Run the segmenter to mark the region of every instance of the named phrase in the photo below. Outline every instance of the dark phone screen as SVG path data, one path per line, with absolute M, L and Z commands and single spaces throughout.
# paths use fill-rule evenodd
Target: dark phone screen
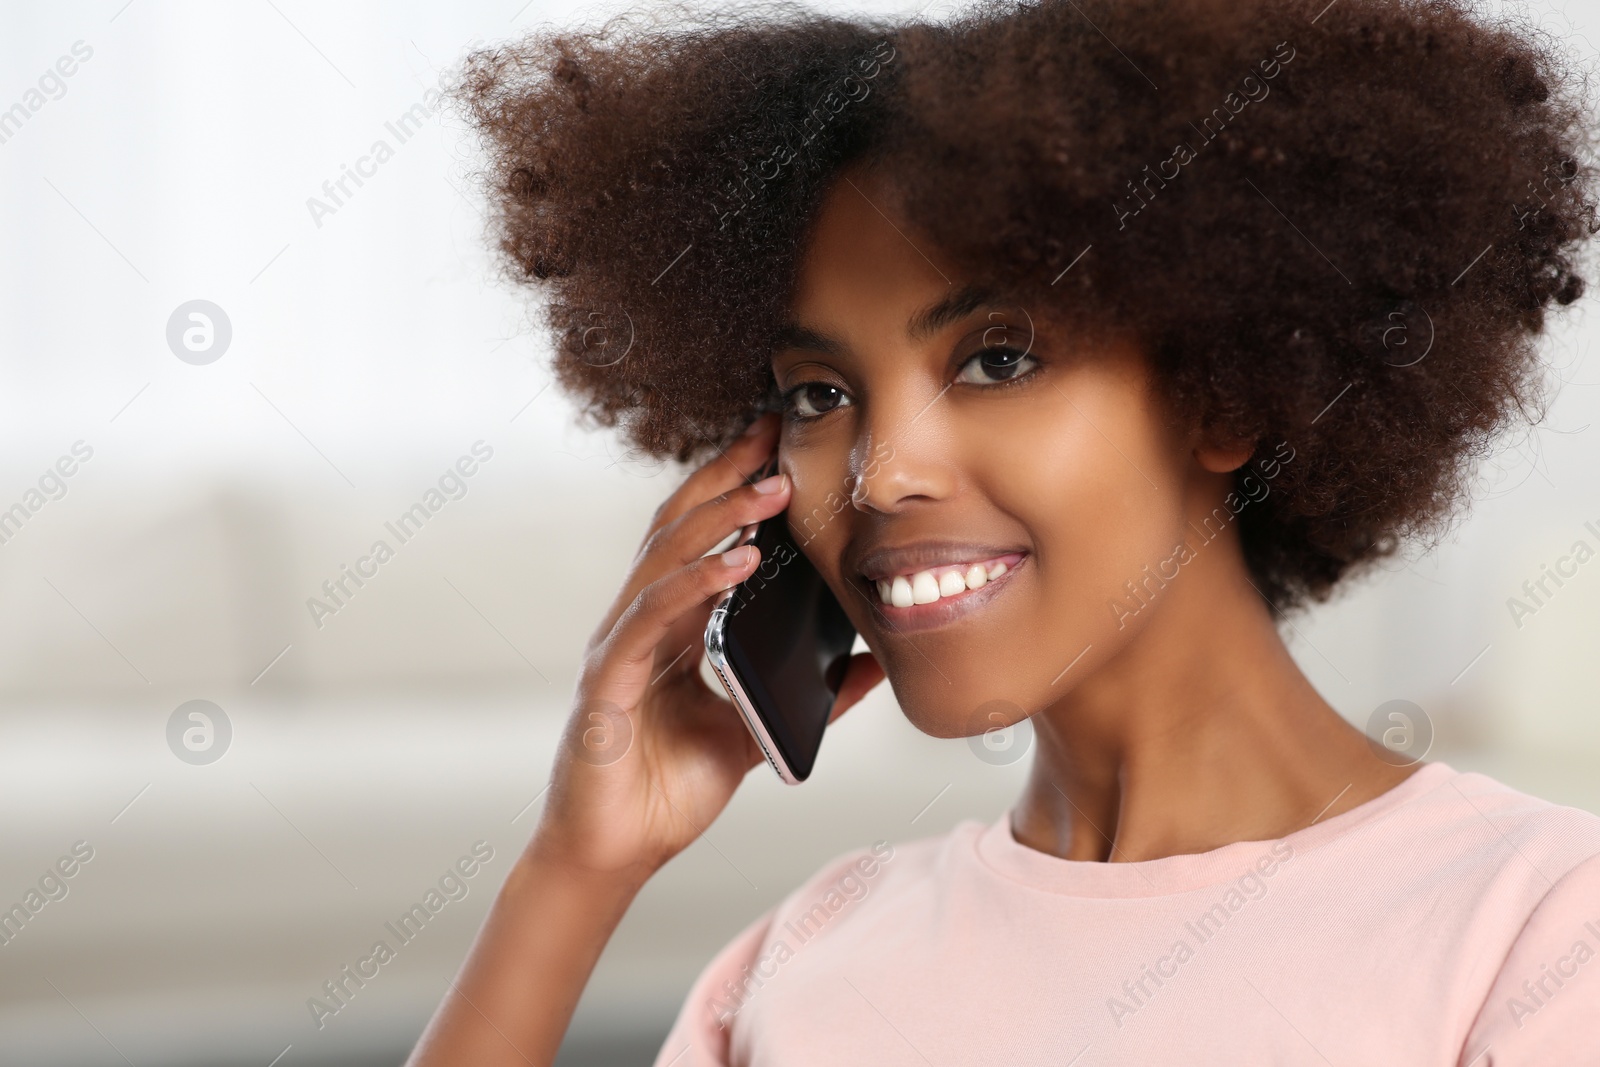
M 748 579 L 733 588 L 724 629 L 724 645 L 728 658 L 765 725 L 796 777 L 803 780 L 810 774 L 857 633 L 824 580 L 790 537 L 784 512 L 761 523 L 753 542 L 761 552 L 761 561 Z

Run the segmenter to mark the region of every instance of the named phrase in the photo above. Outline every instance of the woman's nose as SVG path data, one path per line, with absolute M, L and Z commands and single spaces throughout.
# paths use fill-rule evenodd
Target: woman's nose
M 936 500 L 948 495 L 954 476 L 954 458 L 948 454 L 950 435 L 943 432 L 945 399 L 942 392 L 936 398 L 922 398 L 920 402 L 889 405 L 880 400 L 862 421 L 860 437 L 852 453 L 852 502 L 858 510 L 888 512 L 899 510 L 910 500 Z

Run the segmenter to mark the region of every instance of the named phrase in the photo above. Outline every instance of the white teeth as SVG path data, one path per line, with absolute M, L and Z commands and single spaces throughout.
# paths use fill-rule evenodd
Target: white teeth
M 977 589 L 1001 576 L 1009 569 L 1003 560 L 987 566 L 980 563 L 972 564 L 964 573 L 959 570 L 947 570 L 936 575 L 934 571 L 929 570 L 877 580 L 875 584 L 882 603 L 900 607 L 929 603 L 970 590 Z

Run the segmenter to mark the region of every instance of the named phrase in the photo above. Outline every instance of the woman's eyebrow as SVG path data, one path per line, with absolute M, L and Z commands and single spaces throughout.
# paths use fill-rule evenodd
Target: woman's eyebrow
M 986 286 L 968 283 L 943 299 L 914 314 L 908 323 L 907 336 L 914 341 L 920 341 L 985 306 L 1000 306 L 999 294 Z
M 773 349 L 774 353 L 789 350 L 814 351 L 841 358 L 847 358 L 850 353 L 849 346 L 830 335 L 796 323 L 785 323 L 777 332 L 774 338 Z
M 986 286 L 969 284 L 913 314 L 907 324 L 907 337 L 914 341 L 921 341 L 949 325 L 986 306 L 1005 307 L 997 292 Z M 847 357 L 851 354 L 849 345 L 833 336 L 795 322 L 787 322 L 775 334 L 774 351 L 793 349 L 819 352 L 838 357 Z

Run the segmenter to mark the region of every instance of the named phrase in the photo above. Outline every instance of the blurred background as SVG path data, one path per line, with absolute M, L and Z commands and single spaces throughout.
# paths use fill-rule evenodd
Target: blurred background
M 584 431 L 549 379 L 523 296 L 494 280 L 471 180 L 474 145 L 432 94 L 471 43 L 599 20 L 615 8 L 534 0 L 322 5 L 296 0 L 107 3 L 5 4 L 0 42 L 0 368 L 0 907 L 20 902 L 74 846 L 91 857 L 0 951 L 0 1062 L 35 1065 L 398 1065 L 441 998 L 492 897 L 535 822 L 583 642 L 614 594 L 653 511 L 685 472 L 626 454 L 610 435 Z M 1600 622 L 1600 561 L 1587 561 L 1531 614 L 1509 604 L 1581 540 L 1600 548 L 1600 361 L 1591 295 L 1544 344 L 1548 372 L 1564 384 L 1543 428 L 1511 438 L 1479 471 L 1476 508 L 1434 552 L 1414 552 L 1287 630 L 1293 652 L 1328 699 L 1362 727 L 1389 700 L 1411 701 L 1434 734 L 1427 754 L 1556 801 L 1600 811 L 1600 718 L 1594 714 Z M 830 857 L 881 838 L 900 843 L 1004 812 L 1027 774 L 1026 735 L 1001 760 L 913 730 L 885 686 L 830 730 L 812 781 L 792 789 L 757 767 L 718 822 L 646 888 L 601 959 L 562 1053 L 562 1063 L 648 1063 L 699 970 L 731 936 Z M 452 900 L 334 1015 L 317 1019 L 307 1004 L 473 850 L 489 857 Z M 1540 22 L 1592 56 L 1600 1 L 1534 7 Z M 921 2 L 847 9 L 909 15 Z M 420 502 L 427 521 L 390 530 Z M 381 539 L 393 556 L 362 563 Z

